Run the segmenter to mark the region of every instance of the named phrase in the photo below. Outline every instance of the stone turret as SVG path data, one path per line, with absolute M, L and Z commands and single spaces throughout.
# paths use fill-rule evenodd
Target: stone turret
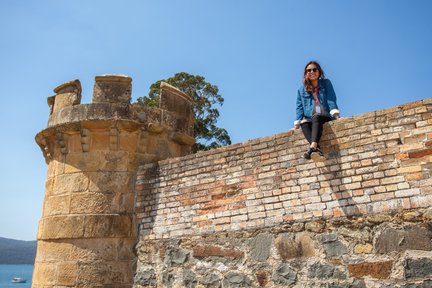
M 191 107 L 191 98 L 177 89 L 165 83 L 161 85 L 160 108 L 153 108 L 131 105 L 132 79 L 124 75 L 105 75 L 96 77 L 91 104 L 81 104 L 81 86 L 79 80 L 67 82 L 54 89 L 55 95 L 48 98 L 50 109 L 48 127 L 36 135 L 36 141 L 42 150 L 48 167 L 45 196 L 42 217 L 39 223 L 37 253 L 33 277 L 33 287 L 132 287 L 135 256 L 133 249 L 137 239 L 137 227 L 135 221 L 135 196 L 134 185 L 138 166 L 168 158 L 182 156 L 190 153 L 195 140 L 193 136 L 193 119 Z

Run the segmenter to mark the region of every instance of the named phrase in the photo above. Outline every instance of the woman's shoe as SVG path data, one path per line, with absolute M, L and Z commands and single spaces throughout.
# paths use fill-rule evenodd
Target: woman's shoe
M 314 151 L 312 148 L 308 148 L 310 149 L 305 153 L 304 153 L 303 157 L 308 160 L 312 159 L 311 158 L 311 156 Z
M 324 153 L 319 149 L 321 148 L 317 147 L 314 152 L 318 153 L 320 156 L 324 156 Z

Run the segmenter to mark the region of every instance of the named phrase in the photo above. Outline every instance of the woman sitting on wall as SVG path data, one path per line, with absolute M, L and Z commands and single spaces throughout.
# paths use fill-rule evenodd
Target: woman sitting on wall
M 310 147 L 304 155 L 304 158 L 311 159 L 311 154 L 317 152 L 320 156 L 324 156 L 319 146 L 319 141 L 322 134 L 323 124 L 329 121 L 340 118 L 340 113 L 336 101 L 336 96 L 331 81 L 324 78 L 324 73 L 320 65 L 315 61 L 310 61 L 305 67 L 304 72 L 303 85 L 298 89 L 296 107 L 296 120 L 294 123 L 295 129 L 301 128 L 305 137 L 310 144 Z

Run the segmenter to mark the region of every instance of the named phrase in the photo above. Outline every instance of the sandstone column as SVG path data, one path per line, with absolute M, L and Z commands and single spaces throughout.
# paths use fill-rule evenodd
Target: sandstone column
M 36 139 L 43 152 L 48 166 L 45 197 L 42 217 L 39 223 L 37 253 L 33 277 L 33 287 L 132 287 L 135 258 L 133 250 L 137 237 L 135 221 L 134 202 L 135 197 L 134 184 L 138 165 L 170 157 L 182 156 L 189 153 L 194 142 L 190 97 L 171 86 L 163 84 L 161 96 L 161 107 L 154 109 L 133 106 L 129 103 L 131 99 L 132 79 L 123 75 L 96 76 L 92 104 L 80 104 L 81 96 L 81 86 L 78 79 L 61 85 L 54 90 L 57 95 L 47 98 L 51 109 L 47 128 L 37 134 Z

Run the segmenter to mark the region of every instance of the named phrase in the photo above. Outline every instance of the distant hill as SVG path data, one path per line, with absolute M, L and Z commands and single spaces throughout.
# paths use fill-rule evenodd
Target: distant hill
M 24 241 L 5 238 L 0 237 L 0 264 L 33 264 L 35 259 L 36 251 L 36 241 Z

